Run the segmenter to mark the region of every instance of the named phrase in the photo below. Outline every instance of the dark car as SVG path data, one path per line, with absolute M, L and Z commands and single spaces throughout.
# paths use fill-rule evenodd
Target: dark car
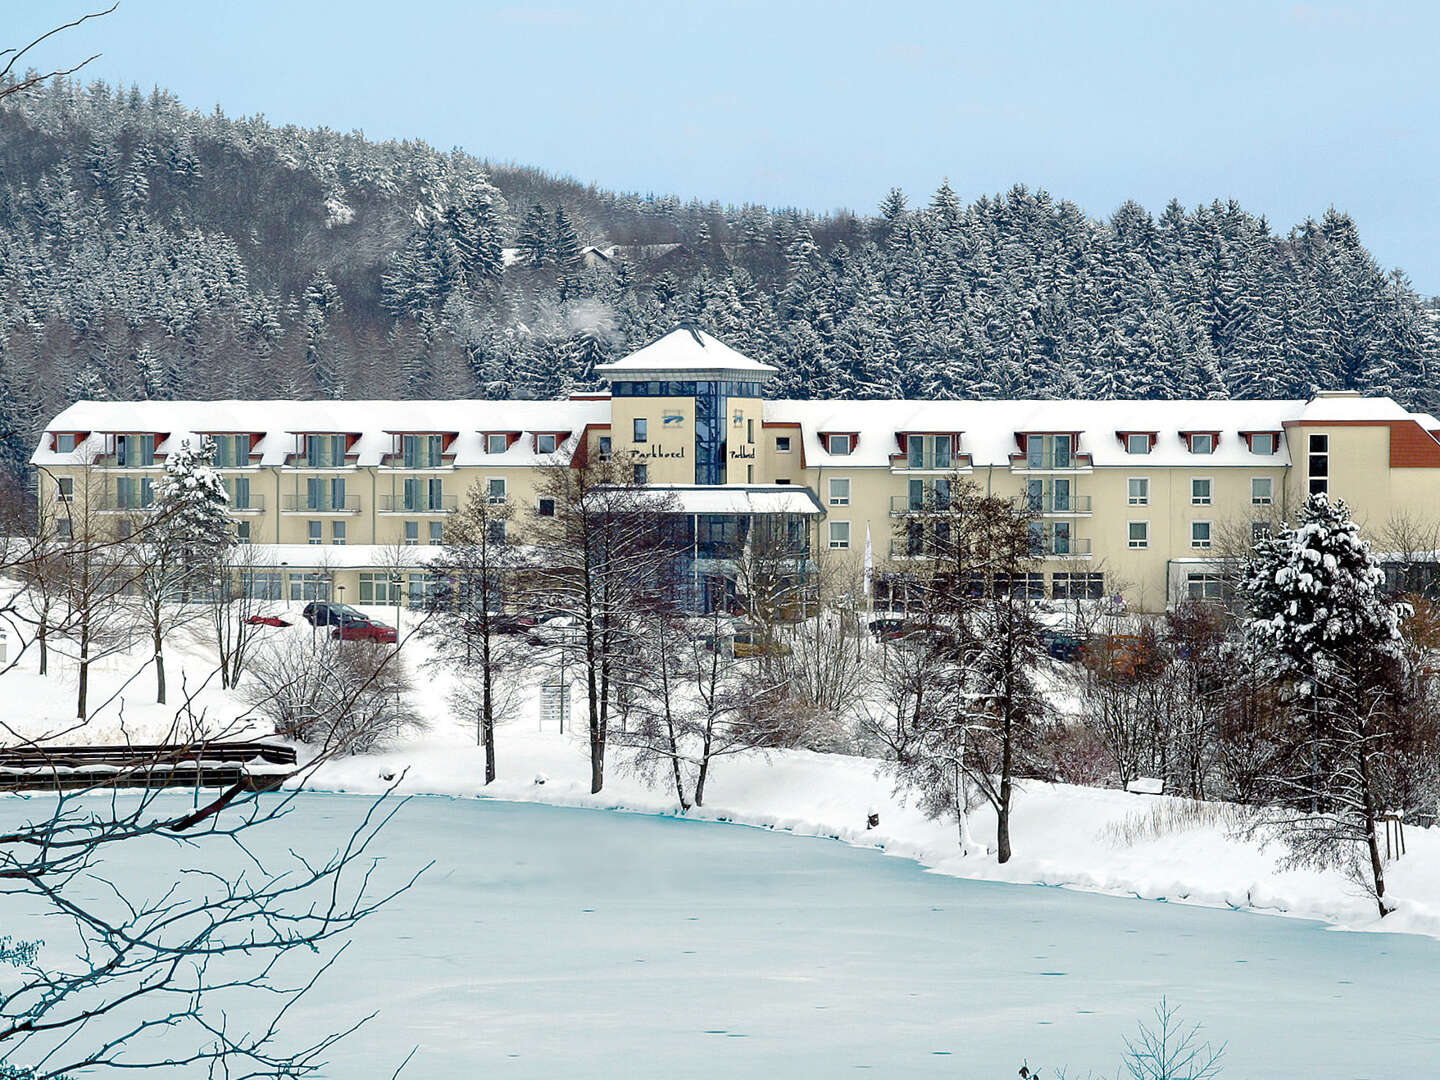
M 288 627 L 292 623 L 284 619 L 274 615 L 253 614 L 246 621 L 249 625 L 254 625 L 276 627 Z
M 1059 631 L 1048 630 L 1041 633 L 1041 643 L 1050 656 L 1063 662 L 1074 662 L 1080 658 L 1085 643 L 1080 637 Z
M 332 637 L 338 640 L 353 641 L 371 641 L 381 643 L 397 643 L 398 636 L 395 628 L 357 613 L 352 616 L 347 614 L 332 631 Z
M 351 617 L 365 618 L 357 609 L 344 604 L 332 602 L 309 602 L 302 611 L 303 618 L 314 626 L 339 625 L 345 619 Z
M 893 641 L 903 639 L 907 632 L 907 624 L 904 619 L 889 617 L 872 619 L 867 626 L 873 638 L 877 641 Z
M 490 615 L 490 627 L 493 633 L 509 635 L 523 635 L 528 633 L 539 621 L 536 616 L 528 614 L 510 614 L 503 613 Z

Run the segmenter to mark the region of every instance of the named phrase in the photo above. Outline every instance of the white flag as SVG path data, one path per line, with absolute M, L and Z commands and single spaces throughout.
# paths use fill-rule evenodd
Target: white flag
M 873 560 L 870 525 L 867 520 L 865 541 L 863 591 L 866 597 L 871 596 L 873 567 Z

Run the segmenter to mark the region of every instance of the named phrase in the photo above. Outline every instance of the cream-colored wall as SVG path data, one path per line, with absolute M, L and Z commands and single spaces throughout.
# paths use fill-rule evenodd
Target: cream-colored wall
M 1330 435 L 1330 491 L 1345 498 L 1376 544 L 1383 547 L 1387 527 L 1401 516 L 1422 527 L 1440 527 L 1440 468 L 1390 469 L 1388 426 L 1310 425 L 1287 430 L 1294 467 L 1274 465 L 1146 467 L 1139 456 L 1133 465 L 1070 472 L 1072 495 L 1092 499 L 1091 514 L 1047 519 L 1070 521 L 1074 538 L 1091 542 L 1090 557 L 1047 559 L 1044 572 L 1105 572 L 1109 592 L 1121 588 L 1137 609 L 1160 610 L 1167 601 L 1167 562 L 1176 559 L 1205 559 L 1248 537 L 1251 522 L 1291 517 L 1308 490 L 1306 448 L 1311 431 Z M 428 521 L 444 521 L 444 514 L 380 513 L 379 495 L 401 495 L 405 476 L 442 477 L 444 494 L 463 506 L 468 490 L 494 476 L 505 476 L 515 532 L 523 531 L 536 504 L 540 470 L 527 467 L 479 466 L 433 470 L 261 468 L 223 469 L 225 476 L 249 476 L 252 495 L 264 498 L 265 511 L 236 517 L 251 523 L 251 543 L 307 544 L 307 521 L 324 521 L 323 540 L 329 545 L 333 520 L 345 521 L 347 544 L 403 544 L 405 520 L 420 521 L 420 544 L 428 543 Z M 890 555 L 898 518 L 891 514 L 891 497 L 906 495 L 910 476 L 937 476 L 949 473 L 833 464 L 801 468 L 805 437 L 798 428 L 762 427 L 759 401 L 731 398 L 727 408 L 728 480 L 743 483 L 752 464 L 756 484 L 783 478 L 814 490 L 828 517 L 817 527 L 820 550 L 828 550 L 831 521 L 849 521 L 851 559 L 862 558 L 868 525 L 875 566 L 904 565 Z M 654 449 L 685 451 L 682 458 L 647 458 L 653 483 L 694 483 L 694 403 L 690 398 L 618 398 L 610 431 L 591 430 L 588 451 L 598 454 L 598 438 L 609 433 L 616 456 Z M 359 498 L 359 512 L 341 515 L 280 512 L 283 495 L 304 495 L 307 475 L 346 476 L 348 494 Z M 56 512 L 53 477 L 71 475 L 79 494 L 89 488 L 93 505 L 115 492 L 115 478 L 126 475 L 160 479 L 164 470 L 63 467 L 48 468 L 40 483 L 41 512 Z M 978 468 L 967 475 L 986 493 L 1017 496 L 1025 490 L 1028 473 L 1003 466 Z M 1255 475 L 1272 477 L 1276 501 L 1269 507 L 1251 505 L 1250 482 Z M 1129 507 L 1127 480 L 1138 475 L 1150 479 L 1150 505 Z M 1150 522 L 1149 547 L 1137 550 L 1128 547 L 1127 523 L 1133 519 Z M 1203 507 L 1192 504 L 1190 482 L 1195 476 L 1212 478 L 1212 504 Z M 1200 519 L 1212 521 L 1212 549 L 1191 547 L 1190 525 Z M 633 447 L 631 420 L 639 414 L 650 420 L 651 440 L 646 447 Z M 833 505 L 828 481 L 836 476 L 850 479 L 849 506 Z M 662 421 L 665 410 L 680 413 L 683 421 L 667 432 Z M 776 436 L 789 436 L 791 452 L 775 451 Z M 755 443 L 748 443 L 746 420 L 755 420 Z M 358 578 L 341 578 L 347 589 L 358 588 Z M 102 516 L 118 523 L 122 513 Z M 753 448 L 754 458 L 738 455 Z
M 695 480 L 695 403 L 692 397 L 625 397 L 612 398 L 611 426 L 612 452 L 619 462 L 644 463 L 647 467 L 649 482 L 663 484 L 693 484 Z M 635 444 L 633 437 L 633 420 L 643 416 L 647 422 L 647 443 Z M 667 413 L 680 416 L 680 421 L 667 426 L 663 421 Z
M 726 483 L 769 483 L 774 477 L 762 466 L 766 445 L 773 447 L 773 435 L 763 427 L 763 405 L 760 399 L 732 397 L 727 399 L 727 414 L 725 418 L 727 450 Z

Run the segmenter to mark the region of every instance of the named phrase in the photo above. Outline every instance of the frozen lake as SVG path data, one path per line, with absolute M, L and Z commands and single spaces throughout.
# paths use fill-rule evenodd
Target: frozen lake
M 903 1077 L 1012 1077 L 1021 1063 L 1115 1076 L 1123 1039 L 1165 994 L 1216 1041 L 1228 1041 L 1226 1080 L 1429 1076 L 1440 1056 L 1440 942 L 1412 936 L 1336 933 L 1302 921 L 940 877 L 910 863 L 828 841 L 670 818 L 430 797 L 411 800 L 381 838 L 395 880 L 431 857 L 438 861 L 417 886 L 360 928 L 353 948 L 290 1019 L 313 1034 L 378 1008 L 382 1014 L 333 1053 L 332 1078 L 387 1077 L 413 1045 L 421 1047 L 403 1076 L 432 1080 L 489 1077 L 835 1077 L 857 1070 Z M 368 803 L 359 797 L 308 795 L 266 841 L 317 856 L 341 843 Z M 155 848 L 123 871 L 164 881 L 174 873 L 175 848 Z

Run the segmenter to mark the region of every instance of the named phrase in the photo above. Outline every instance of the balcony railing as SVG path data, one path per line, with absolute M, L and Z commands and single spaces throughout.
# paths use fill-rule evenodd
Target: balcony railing
M 1092 553 L 1092 542 L 1090 538 L 1075 538 L 1047 537 L 1044 542 L 1036 545 L 1035 556 L 1050 559 L 1069 558 L 1089 558 Z
M 98 511 L 108 513 L 152 513 L 156 509 L 153 498 L 148 501 L 142 500 L 139 496 L 124 498 L 111 494 L 106 494 L 99 499 Z M 65 501 L 73 502 L 73 499 Z
M 1092 501 L 1090 495 L 1063 495 L 1051 492 L 1043 494 L 1023 494 L 1016 497 L 1016 505 L 1031 513 L 1043 515 L 1091 515 Z
M 243 501 L 237 500 L 233 495 L 227 507 L 231 514 L 244 514 L 263 513 L 265 505 L 264 495 L 259 494 L 252 494 L 245 497 Z
M 313 499 L 307 494 L 282 495 L 282 513 L 335 514 L 359 514 L 359 496 L 347 496 L 341 499 L 326 497 Z
M 927 494 L 927 496 L 914 496 L 908 495 L 891 495 L 890 504 L 891 515 L 934 513 L 943 513 L 951 510 L 951 503 L 948 497 Z
M 455 512 L 457 505 L 457 498 L 452 495 L 441 496 L 437 499 L 427 496 L 409 499 L 402 495 L 382 494 L 379 497 L 379 512 L 389 514 L 437 514 Z

